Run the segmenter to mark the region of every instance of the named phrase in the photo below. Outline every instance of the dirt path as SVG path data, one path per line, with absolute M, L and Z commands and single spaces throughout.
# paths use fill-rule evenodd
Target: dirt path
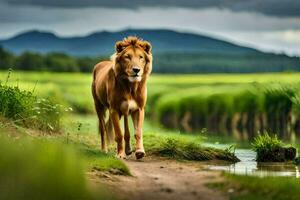
M 195 199 L 214 200 L 229 199 L 219 192 L 210 189 L 205 186 L 206 183 L 220 181 L 222 180 L 218 172 L 211 172 L 203 170 L 199 167 L 199 163 L 187 162 L 180 162 L 172 160 L 168 160 L 157 158 L 146 157 L 143 161 L 137 161 L 133 159 L 126 160 L 125 162 L 130 169 L 134 177 L 111 175 L 102 175 L 101 182 L 103 182 L 110 187 L 114 194 L 122 200 L 170 200 L 191 200 Z

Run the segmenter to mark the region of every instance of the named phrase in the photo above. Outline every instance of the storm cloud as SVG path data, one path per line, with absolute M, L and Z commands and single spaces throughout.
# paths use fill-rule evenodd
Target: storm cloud
M 191 0 L 112 0 L 105 1 L 95 0 L 13 0 L 0 0 L 0 39 L 9 38 L 17 34 L 30 30 L 39 30 L 52 32 L 60 36 L 78 36 L 87 35 L 99 31 L 117 31 L 129 28 L 139 28 L 154 29 L 158 28 L 189 32 L 211 36 L 267 51 L 278 52 L 284 52 L 291 55 L 300 55 L 300 11 L 300 1 L 292 0 Z
M 72 8 L 95 7 L 113 8 L 117 8 L 136 9 L 143 7 L 173 7 L 188 8 L 201 9 L 212 8 L 227 9 L 239 12 L 244 11 L 261 13 L 266 15 L 282 17 L 296 17 L 300 16 L 300 1 L 296 0 L 108 0 L 66 0 L 60 1 L 62 0 L 0 0 L 1 1 L 13 5 L 25 5 L 36 6 L 49 7 Z

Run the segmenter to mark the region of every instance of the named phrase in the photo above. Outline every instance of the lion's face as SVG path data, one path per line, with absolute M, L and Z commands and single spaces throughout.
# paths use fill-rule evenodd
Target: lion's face
M 123 53 L 120 57 L 119 61 L 121 64 L 124 72 L 127 76 L 130 82 L 136 82 L 141 81 L 145 66 L 146 62 L 145 58 L 146 56 L 144 52 L 141 49 L 137 48 L 133 48 L 131 47 Z
M 152 66 L 152 62 L 151 47 L 149 43 L 145 41 L 142 41 L 134 37 L 125 40 L 117 43 L 116 46 L 117 55 L 116 60 L 116 67 L 115 71 L 121 76 L 127 78 L 131 82 L 137 82 L 141 81 L 144 76 L 150 74 Z

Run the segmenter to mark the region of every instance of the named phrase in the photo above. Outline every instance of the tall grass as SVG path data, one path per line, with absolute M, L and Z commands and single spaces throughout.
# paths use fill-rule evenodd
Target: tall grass
M 7 199 L 14 200 L 39 199 L 50 200 L 55 199 L 59 200 L 72 199 L 92 199 L 92 196 L 88 190 L 84 176 L 82 163 L 78 158 L 73 150 L 54 143 L 50 143 L 46 141 L 34 141 L 28 138 L 26 139 L 9 139 L 1 133 L 0 138 L 0 199 Z
M 49 99 L 37 98 L 32 91 L 21 90 L 18 86 L 9 86 L 5 84 L 0 83 L 0 116 L 12 120 L 17 124 L 30 128 L 38 129 L 43 131 L 56 132 L 60 130 L 60 120 L 62 112 L 62 108 L 61 105 L 55 104 Z
M 293 99 L 292 117 L 292 119 L 291 120 L 293 128 L 296 131 L 294 132 L 300 133 L 300 95 L 298 94 L 296 94 L 296 95 Z
M 278 139 L 277 135 L 273 135 L 273 136 L 269 135 L 266 131 L 264 134 L 260 134 L 258 135 L 254 138 L 254 142 L 251 144 L 254 151 L 257 153 L 256 158 L 257 161 L 266 162 L 281 162 L 285 161 L 294 160 L 297 152 L 295 148 L 286 146 L 282 141 Z
M 293 100 L 291 100 L 295 97 L 296 91 L 295 89 L 284 87 L 277 89 L 272 89 L 272 88 L 265 91 L 265 102 L 264 106 L 267 117 L 267 121 L 268 127 L 271 132 L 275 132 L 280 134 L 281 137 L 283 137 L 288 134 L 289 134 L 287 128 L 289 124 L 290 120 L 290 115 L 292 110 L 293 104 Z
M 271 132 L 278 132 L 281 137 L 288 137 L 295 131 L 298 135 L 300 132 L 300 117 L 299 100 L 300 73 L 283 73 L 271 74 L 221 74 L 199 75 L 151 75 L 148 84 L 148 99 L 146 109 L 147 117 L 160 123 L 169 128 L 178 128 L 185 131 L 197 131 L 207 127 L 209 132 L 220 132 L 229 134 L 233 133 L 237 136 L 246 139 L 253 137 L 260 131 L 267 130 Z M 76 73 L 71 74 L 67 73 L 27 72 L 14 72 L 14 76 L 10 78 L 10 82 L 14 84 L 19 83 L 19 89 L 31 90 L 39 80 L 35 90 L 36 95 L 67 107 L 72 107 L 74 112 L 84 114 L 95 112 L 90 91 L 91 75 Z M 5 80 L 8 72 L 0 72 L 0 79 Z M 288 90 L 293 90 L 295 95 L 290 96 Z
M 296 97 L 299 93 L 297 89 L 286 87 L 283 85 L 278 86 L 270 84 L 268 85 L 259 85 L 244 87 L 230 86 L 232 87 L 221 89 L 219 86 L 214 92 L 208 92 L 199 88 L 194 88 L 187 91 L 180 90 L 175 93 L 170 93 L 159 98 L 155 105 L 156 107 L 155 111 L 158 119 L 162 124 L 169 128 L 180 128 L 185 131 L 197 131 L 206 128 L 211 132 L 221 132 L 229 133 L 235 130 L 242 132 L 246 131 L 250 137 L 254 137 L 259 132 L 266 130 L 273 132 L 277 132 L 282 138 L 290 136 L 292 132 L 298 130 L 296 123 L 298 123 L 299 101 Z M 291 121 L 292 117 L 294 117 L 294 122 Z M 182 126 L 183 122 L 188 125 Z

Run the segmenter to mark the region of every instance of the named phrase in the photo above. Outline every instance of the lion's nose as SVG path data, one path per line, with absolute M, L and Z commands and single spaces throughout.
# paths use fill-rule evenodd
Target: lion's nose
M 137 74 L 138 73 L 140 72 L 140 69 L 138 68 L 133 68 L 133 72 Z

